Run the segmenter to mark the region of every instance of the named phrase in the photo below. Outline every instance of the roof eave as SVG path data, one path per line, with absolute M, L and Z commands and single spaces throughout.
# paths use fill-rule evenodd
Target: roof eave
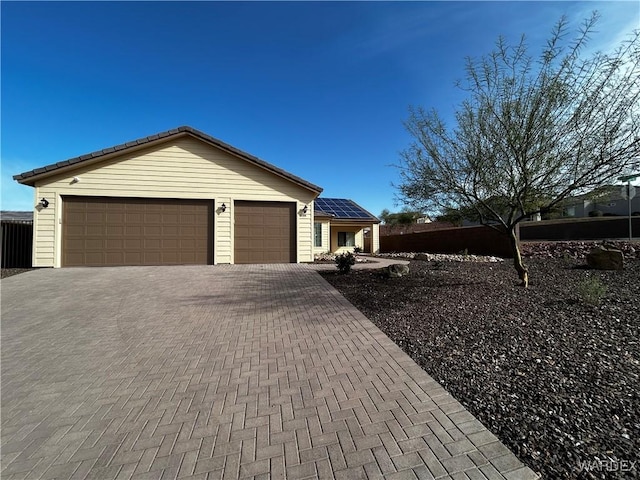
M 338 223 L 353 223 L 370 224 L 374 223 L 379 225 L 380 221 L 376 218 L 371 218 L 367 219 L 359 218 L 341 218 L 333 217 L 332 220 Z
M 261 159 L 236 148 L 189 126 L 183 126 L 177 128 L 87 154 L 26 172 L 13 176 L 13 179 L 22 184 L 33 186 L 38 180 L 69 171 L 74 169 L 81 165 L 85 166 L 114 157 L 126 151 L 130 152 L 151 146 L 163 143 L 173 138 L 189 135 L 213 146 L 292 182 L 312 192 L 316 193 L 316 197 L 322 192 L 322 188 L 277 167 Z

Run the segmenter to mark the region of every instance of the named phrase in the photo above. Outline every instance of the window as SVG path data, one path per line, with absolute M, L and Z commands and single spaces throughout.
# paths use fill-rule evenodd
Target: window
M 341 247 L 351 247 L 355 246 L 355 233 L 353 232 L 338 232 L 338 246 Z
M 314 223 L 314 246 L 317 247 L 322 247 L 322 224 L 320 223 Z

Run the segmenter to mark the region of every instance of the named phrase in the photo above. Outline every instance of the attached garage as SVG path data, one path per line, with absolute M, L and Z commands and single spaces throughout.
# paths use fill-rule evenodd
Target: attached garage
M 181 127 L 15 175 L 17 182 L 34 187 L 34 223 L 33 266 L 40 267 L 201 264 L 313 262 L 313 202 L 323 189 L 311 183 L 191 127 Z
M 234 251 L 235 263 L 247 264 L 264 263 L 292 263 L 296 261 L 296 252 L 295 203 L 236 201 L 234 205 L 235 217 L 235 240 Z
M 128 198 L 90 197 L 63 196 L 63 213 L 62 266 L 104 266 L 149 265 L 213 264 L 213 202 L 204 200 Z

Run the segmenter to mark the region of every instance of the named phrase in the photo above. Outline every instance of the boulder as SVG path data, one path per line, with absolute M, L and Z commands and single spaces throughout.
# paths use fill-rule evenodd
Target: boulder
M 604 246 L 600 246 L 591 250 L 586 257 L 589 267 L 600 270 L 623 270 L 623 254 L 621 250 Z
M 392 264 L 386 267 L 388 277 L 393 278 L 399 278 L 409 274 L 409 269 L 408 265 L 400 264 Z
M 429 255 L 430 254 L 422 253 L 416 253 L 413 259 L 415 260 L 422 261 L 430 261 L 431 259 Z

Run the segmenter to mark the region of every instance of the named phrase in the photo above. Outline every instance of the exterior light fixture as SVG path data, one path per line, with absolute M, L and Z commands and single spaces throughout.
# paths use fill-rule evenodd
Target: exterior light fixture
M 225 203 L 223 203 L 220 208 L 221 212 L 225 213 L 223 212 L 225 212 L 227 207 L 226 207 Z
M 47 208 L 49 205 L 49 201 L 45 199 L 47 198 L 42 198 L 40 202 L 39 201 L 40 205 L 44 208 Z
M 306 204 L 302 210 L 303 214 L 306 214 L 308 211 L 308 207 Z

